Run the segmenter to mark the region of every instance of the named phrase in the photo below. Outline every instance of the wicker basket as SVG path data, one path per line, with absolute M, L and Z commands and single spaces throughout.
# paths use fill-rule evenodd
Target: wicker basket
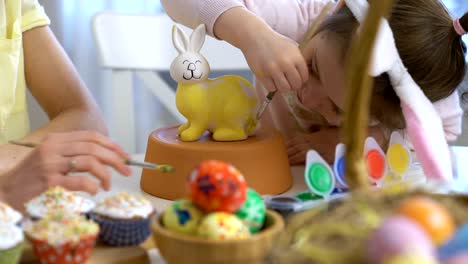
M 346 146 L 346 176 L 352 192 L 349 199 L 320 208 L 316 208 L 295 216 L 290 220 L 286 229 L 280 237 L 275 249 L 273 258 L 276 263 L 313 263 L 322 264 L 365 263 L 366 243 L 369 236 L 379 225 L 384 218 L 393 213 L 399 202 L 412 196 L 426 196 L 431 197 L 447 207 L 452 213 L 457 225 L 461 224 L 468 219 L 468 197 L 460 195 L 438 195 L 423 191 L 409 190 L 387 190 L 371 191 L 368 187 L 368 177 L 366 167 L 362 155 L 369 117 L 369 109 L 372 86 L 371 77 L 367 75 L 370 64 L 371 51 L 375 41 L 381 17 L 387 17 L 392 8 L 393 0 L 376 0 L 370 1 L 371 11 L 362 26 L 360 36 L 354 40 L 348 62 L 347 81 L 347 91 L 344 129 L 344 142 Z
M 161 222 L 161 217 L 154 221 L 152 227 L 156 244 L 165 260 L 170 264 L 234 264 L 241 263 L 258 264 L 265 263 L 266 258 L 270 253 L 275 240 L 284 228 L 284 222 L 280 215 L 275 212 L 267 210 L 267 213 L 264 227 L 260 232 L 247 239 L 218 241 L 208 240 L 201 238 L 187 236 L 178 234 L 164 228 Z

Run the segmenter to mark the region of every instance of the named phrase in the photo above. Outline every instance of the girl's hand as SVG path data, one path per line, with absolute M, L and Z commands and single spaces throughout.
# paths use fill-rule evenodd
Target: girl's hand
M 5 181 L 1 186 L 3 190 L 3 199 L 5 199 L 15 207 L 20 208 L 23 203 L 38 195 L 49 187 L 59 185 L 70 190 L 79 191 L 84 191 L 94 195 L 101 186 L 105 191 L 110 189 L 111 174 L 107 167 L 108 166 L 112 167 L 120 173 L 127 176 L 131 174 L 129 167 L 125 165 L 124 161 L 130 157 L 117 145 L 104 136 L 94 132 L 80 131 L 82 132 L 74 132 L 51 134 L 21 162 L 3 177 Z M 89 177 L 83 176 L 69 176 L 68 174 L 73 172 L 88 172 L 98 180 L 93 182 Z
M 264 32 L 258 32 L 255 37 L 240 47 L 251 69 L 260 83 L 269 91 L 274 91 L 276 90 L 281 92 L 300 89 L 304 83 L 309 79 L 309 72 L 306 62 L 299 49 L 297 44 L 291 40 L 271 30 L 264 30 Z
M 214 34 L 218 37 L 241 49 L 251 69 L 259 81 L 268 91 L 283 91 L 296 90 L 301 88 L 302 84 L 308 80 L 309 74 L 307 64 L 300 51 L 297 44 L 276 32 L 267 24 L 263 20 L 244 8 L 232 8 L 225 12 L 219 17 L 214 25 Z M 238 22 L 242 20 L 242 27 Z
M 289 161 L 291 165 L 301 165 L 305 164 L 306 154 L 309 150 L 313 149 L 319 153 L 329 164 L 333 163 L 335 154 L 335 150 L 336 146 L 340 141 L 340 133 L 338 128 L 332 128 L 328 129 L 324 129 L 314 133 L 306 134 L 298 134 L 292 139 L 287 142 L 287 149 Z

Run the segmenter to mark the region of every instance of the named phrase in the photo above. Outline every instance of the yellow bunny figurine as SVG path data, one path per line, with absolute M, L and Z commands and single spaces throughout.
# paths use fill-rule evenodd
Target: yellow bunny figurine
M 246 124 L 253 122 L 258 104 L 254 86 L 250 82 L 239 76 L 224 76 L 214 79 L 208 79 L 210 72 L 210 67 L 204 56 L 199 53 L 204 43 L 206 34 L 205 25 L 202 24 L 195 29 L 189 39 L 180 28 L 174 25 L 172 33 L 173 43 L 179 54 L 172 63 L 170 69 L 170 75 L 178 84 L 176 95 L 176 104 L 180 113 L 187 118 L 187 122 L 179 127 L 179 136 L 182 141 L 197 141 L 207 129 L 213 133 L 213 139 L 217 141 L 234 141 L 245 140 L 255 129 Z

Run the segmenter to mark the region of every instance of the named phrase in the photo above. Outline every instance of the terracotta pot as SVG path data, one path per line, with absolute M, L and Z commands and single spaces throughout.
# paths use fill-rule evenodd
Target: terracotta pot
M 271 129 L 264 129 L 258 132 L 256 136 L 250 137 L 246 140 L 234 142 L 218 142 L 211 140 L 211 134 L 207 133 L 197 142 L 183 142 L 178 139 L 177 127 L 157 129 L 149 136 L 145 161 L 160 164 L 169 164 L 176 168 L 175 173 L 166 173 L 150 170 L 143 170 L 141 181 L 141 188 L 146 192 L 158 197 L 172 200 L 186 197 L 188 177 L 193 168 L 203 161 L 213 159 L 229 162 L 239 169 L 246 179 L 248 186 L 254 189 L 261 194 L 279 194 L 288 190 L 293 183 L 284 142 L 279 132 Z

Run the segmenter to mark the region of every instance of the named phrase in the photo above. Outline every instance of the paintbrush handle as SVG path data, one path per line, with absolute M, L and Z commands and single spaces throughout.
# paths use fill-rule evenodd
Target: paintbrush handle
M 172 167 L 173 166 L 165 165 L 159 165 L 151 163 L 146 162 L 142 162 L 131 160 L 125 160 L 125 163 L 130 166 L 134 166 L 149 169 L 155 170 L 159 170 L 163 169 L 168 170 L 167 168 L 171 169 Z M 20 141 L 10 140 L 9 143 L 15 145 L 22 146 L 30 148 L 34 148 L 38 146 L 40 145 L 38 143 L 28 142 L 24 142 Z
M 135 166 L 143 168 L 154 169 L 155 169 L 159 166 L 158 165 L 151 163 L 146 162 L 142 162 L 131 160 L 126 160 L 125 163 L 130 166 Z

